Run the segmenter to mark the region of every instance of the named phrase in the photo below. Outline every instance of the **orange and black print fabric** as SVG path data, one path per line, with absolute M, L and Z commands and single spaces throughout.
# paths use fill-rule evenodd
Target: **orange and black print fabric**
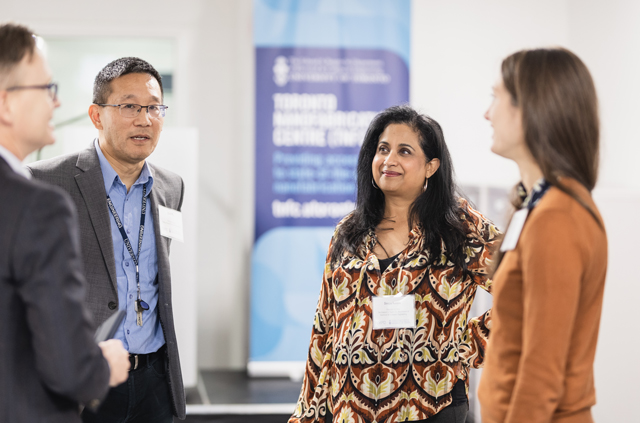
M 324 422 L 329 411 L 336 421 L 348 423 L 413 421 L 429 418 L 451 403 L 451 391 L 458 380 L 467 380 L 469 367 L 481 367 L 491 325 L 490 310 L 478 318 L 467 318 L 478 286 L 491 292 L 491 281 L 488 276 L 493 251 L 498 244 L 501 234 L 492 222 L 470 207 L 465 200 L 460 200 L 471 217 L 466 219 L 468 233 L 465 248 L 467 271 L 463 272 L 448 260 L 445 249 L 439 257 L 433 257 L 424 247 L 420 226 L 411 231 L 408 245 L 385 271 L 381 274 L 378 259 L 372 251 L 376 241 L 375 234 L 371 232 L 356 255 L 345 255 L 339 265 L 326 264 L 315 318 L 302 390 L 291 422 Z M 415 294 L 416 329 L 396 329 L 374 330 L 372 318 L 372 296 L 396 295 L 400 291 L 404 294 Z

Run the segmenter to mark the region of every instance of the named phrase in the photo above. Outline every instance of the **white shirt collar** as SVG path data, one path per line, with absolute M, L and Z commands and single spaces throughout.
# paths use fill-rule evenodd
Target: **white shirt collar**
M 26 178 L 31 180 L 32 175 L 24 166 L 22 162 L 12 153 L 1 145 L 0 146 L 0 155 L 9 165 L 13 170 L 13 171 Z

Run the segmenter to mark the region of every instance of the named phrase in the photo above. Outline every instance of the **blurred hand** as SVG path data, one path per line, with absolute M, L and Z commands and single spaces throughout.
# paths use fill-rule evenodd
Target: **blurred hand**
M 98 345 L 102 350 L 102 354 L 109 364 L 110 370 L 110 375 L 109 386 L 114 387 L 119 385 L 126 381 L 128 377 L 128 372 L 130 367 L 129 354 L 124 348 L 121 340 L 111 339 L 100 343 Z

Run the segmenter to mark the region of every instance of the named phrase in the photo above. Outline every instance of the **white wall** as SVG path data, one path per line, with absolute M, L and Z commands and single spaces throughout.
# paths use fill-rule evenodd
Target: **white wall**
M 633 354 L 640 346 L 632 328 L 637 314 L 632 301 L 640 296 L 638 278 L 631 270 L 633 243 L 640 233 L 633 224 L 640 185 L 636 163 L 640 147 L 635 123 L 640 115 L 640 30 L 640 2 L 629 0 L 567 0 L 559 1 L 459 0 L 455 1 L 413 0 L 412 37 L 411 97 L 414 104 L 441 122 L 455 162 L 460 183 L 509 187 L 518 179 L 517 169 L 511 163 L 490 154 L 491 129 L 482 117 L 491 100 L 490 93 L 502 58 L 516 49 L 546 45 L 564 45 L 576 51 L 592 70 L 601 102 L 603 152 L 602 169 L 597 195 L 609 230 L 611 255 L 596 368 L 596 379 L 599 402 L 594 411 L 598 421 L 624 421 L 636 407 L 640 366 Z M 198 330 L 198 363 L 205 368 L 243 368 L 247 357 L 248 319 L 248 261 L 253 231 L 253 93 L 252 0 L 197 0 L 142 2 L 112 0 L 107 6 L 76 0 L 42 1 L 0 2 L 0 19 L 13 19 L 27 24 L 44 35 L 114 35 L 174 38 L 177 42 L 176 72 L 172 109 L 178 126 L 197 126 L 200 136 L 199 179 Z
M 637 161 L 640 156 L 640 134 L 636 126 L 640 118 L 640 32 L 637 27 L 640 22 L 640 1 L 610 0 L 606 2 L 593 0 L 569 0 L 569 45 L 586 63 L 593 75 L 599 95 L 602 130 L 602 157 L 599 183 L 594 196 L 601 210 L 607 227 L 609 243 L 609 263 L 599 341 L 596 355 L 595 372 L 598 403 L 594 409 L 595 421 L 639 421 L 638 402 L 640 398 L 640 363 L 635 357 L 640 348 L 640 340 L 634 328 L 638 313 L 637 300 L 640 296 L 640 278 L 634 268 L 636 241 L 640 235 L 640 230 L 633 222 L 640 205 L 640 168 Z
M 609 0 L 605 2 L 596 0 L 569 0 L 570 13 L 568 22 L 569 34 L 569 45 L 585 62 L 592 73 L 597 87 L 600 104 L 603 152 L 599 186 L 604 187 L 625 187 L 640 190 L 640 174 L 638 170 L 637 159 L 640 155 L 640 132 L 637 127 L 640 114 L 640 44 L 640 2 L 631 0 Z
M 566 44 L 567 38 L 567 13 L 565 3 L 557 0 L 523 1 L 498 0 L 486 1 L 448 1 L 414 0 L 412 4 L 411 91 L 412 104 L 441 123 L 453 159 L 459 183 L 488 185 L 506 187 L 513 186 L 519 179 L 517 168 L 514 164 L 491 153 L 491 127 L 483 116 L 491 101 L 491 88 L 499 74 L 500 61 L 510 53 L 519 49 L 544 45 Z
M 189 97 L 196 108 L 192 114 L 194 124 L 200 128 L 201 207 L 200 212 L 199 291 L 198 314 L 199 364 L 207 368 L 245 368 L 248 354 L 248 318 L 250 254 L 253 240 L 254 178 L 254 58 L 252 32 L 252 0 L 232 1 L 204 1 L 196 28 L 197 38 L 192 49 Z
M 18 2 L 0 1 L 0 21 L 12 20 L 27 25 L 43 36 L 173 38 L 176 42 L 174 93 L 170 110 L 175 126 L 197 127 L 200 135 L 199 177 L 198 206 L 199 247 L 197 260 L 198 290 L 198 364 L 204 368 L 242 368 L 246 365 L 248 324 L 248 262 L 253 230 L 253 81 L 252 0 L 184 0 L 177 2 L 168 0 L 144 1 L 114 0 L 107 3 L 88 2 L 79 0 L 61 0 L 53 2 L 41 0 L 28 0 Z
M 640 348 L 640 342 L 635 328 L 638 312 L 637 300 L 640 296 L 640 280 L 634 267 L 636 262 L 634 241 L 638 238 L 638 229 L 628 226 L 630 212 L 640 209 L 640 192 L 630 192 L 626 189 L 596 189 L 594 196 L 605 222 L 609 243 L 609 258 L 602 316 L 595 365 L 595 378 L 597 403 L 593 410 L 595 422 L 630 422 L 639 420 L 640 380 L 640 364 L 636 358 L 636 353 Z

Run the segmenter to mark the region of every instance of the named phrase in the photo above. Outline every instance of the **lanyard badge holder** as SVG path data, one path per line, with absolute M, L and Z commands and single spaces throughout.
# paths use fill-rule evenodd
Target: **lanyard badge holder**
M 380 296 L 372 296 L 372 310 L 373 330 L 388 329 L 416 329 L 416 319 L 415 294 L 403 295 L 402 276 L 403 266 L 399 266 L 398 278 L 399 280 L 398 292 L 396 295 Z
M 504 253 L 515 249 L 527 218 L 529 213 L 529 208 L 525 208 L 517 211 L 513 214 L 500 248 L 500 251 Z
M 136 312 L 136 321 L 138 326 L 143 326 L 142 313 L 144 311 L 149 310 L 149 306 L 141 297 L 141 293 L 139 279 L 139 261 L 144 231 L 144 225 L 146 214 L 147 194 L 147 184 L 144 184 L 143 189 L 140 225 L 138 241 L 138 253 L 136 257 L 128 237 L 124 229 L 121 221 L 109 196 L 107 194 L 107 205 L 113 216 L 122 237 L 125 245 L 136 267 L 137 299 L 134 304 L 134 308 Z

